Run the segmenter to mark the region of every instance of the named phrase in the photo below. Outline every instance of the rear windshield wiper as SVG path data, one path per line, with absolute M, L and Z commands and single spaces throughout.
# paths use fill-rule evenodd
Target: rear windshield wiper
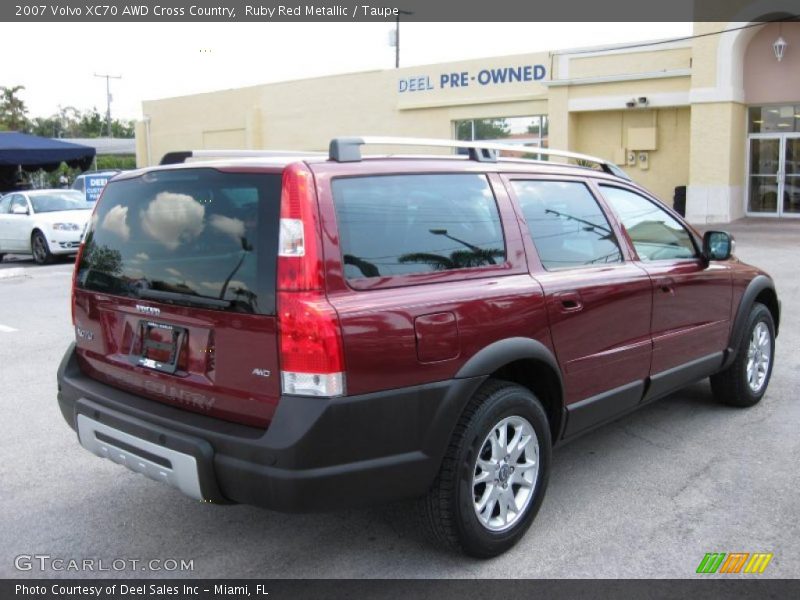
M 140 298 L 150 299 L 159 301 L 187 303 L 202 307 L 227 308 L 231 307 L 231 301 L 193 294 L 147 289 L 141 289 L 136 292 Z

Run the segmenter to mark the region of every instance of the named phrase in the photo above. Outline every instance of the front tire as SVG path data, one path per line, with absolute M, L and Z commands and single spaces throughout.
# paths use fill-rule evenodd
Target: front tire
M 745 333 L 738 349 L 734 362 L 725 370 L 711 377 L 711 385 L 714 396 L 719 401 L 735 407 L 749 407 L 758 403 L 766 392 L 774 363 L 775 331 L 774 321 L 768 308 L 760 303 L 755 302 L 745 327 Z
M 534 520 L 543 500 L 549 476 L 552 441 L 546 413 L 537 398 L 526 388 L 506 381 L 489 380 L 478 391 L 469 403 L 456 427 L 438 475 L 429 493 L 420 503 L 420 512 L 425 526 L 436 541 L 474 557 L 487 558 L 502 554 L 518 542 Z
M 31 238 L 32 254 L 35 262 L 40 265 L 45 265 L 53 261 L 53 256 L 49 249 L 47 241 L 44 235 L 41 231 L 36 230 L 33 234 Z

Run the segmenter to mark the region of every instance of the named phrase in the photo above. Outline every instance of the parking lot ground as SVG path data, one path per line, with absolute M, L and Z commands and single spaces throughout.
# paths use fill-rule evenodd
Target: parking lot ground
M 770 552 L 775 555 L 762 577 L 800 578 L 800 406 L 797 391 L 800 386 L 800 278 L 798 272 L 800 221 L 746 220 L 727 227 L 737 236 L 737 255 L 772 272 L 784 307 L 772 383 L 763 401 L 753 409 L 733 409 L 713 402 L 707 381 L 701 382 L 555 450 L 549 490 L 538 517 L 522 542 L 506 555 L 487 561 L 472 560 L 431 547 L 418 532 L 410 504 L 308 515 L 286 515 L 251 507 L 204 505 L 82 450 L 56 406 L 55 370 L 72 336 L 68 301 L 71 267 L 67 262 L 38 268 L 29 259 L 2 263 L 0 270 L 23 267 L 23 275 L 0 280 L 0 323 L 13 331 L 0 331 L 0 362 L 2 366 L 0 460 L 3 506 L 0 518 L 0 577 L 190 576 L 195 577 L 374 577 L 515 578 L 606 577 L 691 578 L 706 552 Z M 38 553 L 63 558 L 193 560 L 193 571 L 48 572 L 16 570 L 15 556 Z

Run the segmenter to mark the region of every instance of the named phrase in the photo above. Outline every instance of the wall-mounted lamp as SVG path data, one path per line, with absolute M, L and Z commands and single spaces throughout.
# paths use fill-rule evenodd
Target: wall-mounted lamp
M 784 56 L 786 48 L 788 45 L 784 38 L 780 34 L 778 38 L 773 44 L 773 48 L 776 59 L 780 62 Z
M 773 44 L 773 50 L 776 58 L 778 62 L 781 62 L 784 56 L 788 44 L 782 36 L 782 25 L 779 21 L 778 26 L 778 36 L 777 40 Z

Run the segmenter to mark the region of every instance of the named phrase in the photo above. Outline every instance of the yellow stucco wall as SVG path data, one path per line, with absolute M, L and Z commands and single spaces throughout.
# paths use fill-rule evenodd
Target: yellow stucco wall
M 692 107 L 691 135 L 694 152 L 690 174 L 693 182 L 704 185 L 741 185 L 744 176 L 746 139 L 745 130 L 745 107 L 738 103 L 705 103 Z
M 717 36 L 708 34 L 724 29 L 725 24 L 716 22 L 708 23 L 694 23 L 693 35 L 706 37 L 698 37 L 693 40 L 692 59 L 692 88 L 702 88 L 714 86 L 716 82 L 717 47 L 719 41 Z
M 613 160 L 618 149 L 628 147 L 628 132 L 630 128 L 655 127 L 657 134 L 657 150 L 648 152 L 649 169 L 643 170 L 639 165 L 623 167 L 633 180 L 642 185 L 666 203 L 671 205 L 675 186 L 689 184 L 690 109 L 686 108 L 665 108 L 656 110 L 588 112 L 577 114 L 575 150 Z
M 663 50 L 655 49 L 649 51 L 619 54 L 609 54 L 582 56 L 576 55 L 570 59 L 569 78 L 582 78 L 624 74 L 629 74 L 690 68 L 692 52 L 690 47 Z
M 148 161 L 146 144 L 137 144 L 137 165 L 156 164 L 165 153 L 171 151 L 209 148 L 220 149 L 241 148 L 244 142 L 246 148 L 257 147 L 248 144 L 248 114 L 256 109 L 261 102 L 261 91 L 259 86 L 203 94 L 143 102 L 143 113 L 149 121 L 150 137 L 150 146 L 153 155 Z M 145 128 L 138 128 L 137 135 L 146 132 Z
M 581 116 L 569 110 L 569 100 L 612 96 L 688 92 L 690 84 L 689 76 L 568 86 L 548 86 L 545 81 L 521 82 L 481 86 L 472 81 L 468 87 L 438 89 L 441 73 L 477 73 L 481 70 L 518 65 L 543 65 L 549 77 L 557 61 L 548 53 L 535 53 L 392 70 L 367 72 L 287 82 L 144 102 L 143 111 L 150 121 L 151 164 L 170 151 L 196 149 L 266 148 L 324 150 L 333 136 L 361 134 L 451 138 L 453 121 L 472 118 L 505 117 L 547 114 L 550 119 L 550 147 L 573 149 L 586 144 L 576 139 L 577 124 Z M 599 75 L 628 70 L 686 68 L 688 47 L 674 49 L 572 59 L 571 75 Z M 427 79 L 436 90 L 398 93 L 398 81 L 409 78 Z M 139 143 L 137 156 L 140 166 L 148 163 L 147 144 Z M 147 132 L 140 127 L 140 136 Z
M 541 81 L 513 82 L 500 85 L 481 86 L 472 79 L 468 87 L 439 88 L 440 74 L 466 72 L 475 75 L 481 70 L 521 65 L 540 65 L 549 70 L 549 54 L 539 53 L 476 60 L 395 70 L 366 72 L 286 82 L 145 102 L 142 111 L 150 120 L 152 163 L 169 151 L 200 149 L 264 148 L 325 150 L 331 138 L 344 135 L 383 135 L 448 138 L 453 137 L 452 122 L 461 119 L 544 114 L 548 113 L 548 89 Z M 399 80 L 427 78 L 436 89 L 416 92 L 398 92 Z M 146 144 L 140 144 L 137 161 L 141 165 L 147 164 Z

